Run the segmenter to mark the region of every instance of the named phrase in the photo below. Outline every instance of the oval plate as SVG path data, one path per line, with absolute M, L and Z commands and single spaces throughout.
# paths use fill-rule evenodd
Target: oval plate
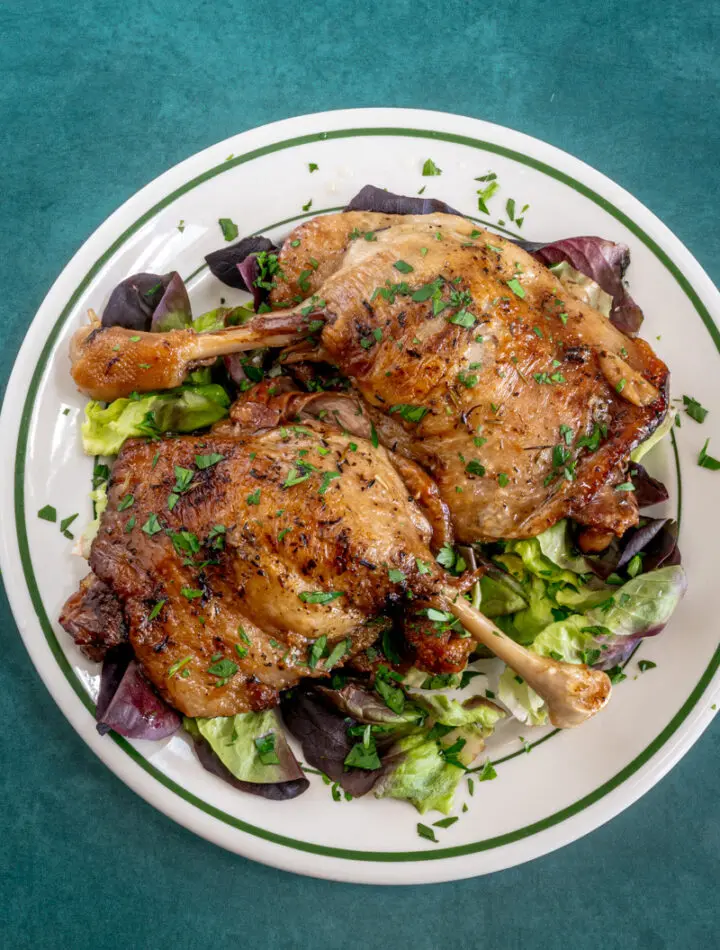
M 113 285 L 132 272 L 179 270 L 189 281 L 195 313 L 235 297 L 202 267 L 204 254 L 224 243 L 217 219 L 231 217 L 244 235 L 258 231 L 281 238 L 297 220 L 340 207 L 367 182 L 407 195 L 425 191 L 468 213 L 477 215 L 477 178 L 494 171 L 501 188 L 489 201 L 491 216 L 477 219 L 534 241 L 594 233 L 631 246 L 630 289 L 646 315 L 643 333 L 672 368 L 674 396 L 687 392 L 711 408 L 719 406 L 720 299 L 709 278 L 683 245 L 641 204 L 597 171 L 555 148 L 517 132 L 469 118 L 414 110 L 362 109 L 299 117 L 248 131 L 197 154 L 159 177 L 114 213 L 81 248 L 52 287 L 28 331 L 9 383 L 0 426 L 2 443 L 15 459 L 0 472 L 3 574 L 12 609 L 32 660 L 63 713 L 91 748 L 127 785 L 175 821 L 224 847 L 279 868 L 339 880 L 375 883 L 418 883 L 458 879 L 506 868 L 549 852 L 594 829 L 637 799 L 677 762 L 710 722 L 720 686 L 715 567 L 706 540 L 720 536 L 719 475 L 697 466 L 698 451 L 709 435 L 720 453 L 720 412 L 712 411 L 701 428 L 684 414 L 682 430 L 653 453 L 650 466 L 671 488 L 671 513 L 682 515 L 681 542 L 690 590 L 664 634 L 643 644 L 639 655 L 658 666 L 640 677 L 632 659 L 608 709 L 579 730 L 562 733 L 507 727 L 489 749 L 498 764 L 498 779 L 458 793 L 457 812 L 466 800 L 470 809 L 433 844 L 417 836 L 417 816 L 409 804 L 371 798 L 337 803 L 317 775 L 307 794 L 290 803 L 274 803 L 237 792 L 202 769 L 182 735 L 157 744 L 96 734 L 93 717 L 99 667 L 86 661 L 57 624 L 59 608 L 86 572 L 85 562 L 71 554 L 73 542 L 36 514 L 47 503 L 58 508 L 58 520 L 79 511 L 73 530 L 91 517 L 88 493 L 92 462 L 82 454 L 79 430 L 85 399 L 76 392 L 68 371 L 68 339 L 91 306 L 100 312 Z M 526 210 L 521 232 L 504 211 L 508 197 Z M 439 177 L 421 177 L 422 165 L 430 157 L 443 172 Z M 527 738 L 533 742 L 532 755 L 523 754 Z

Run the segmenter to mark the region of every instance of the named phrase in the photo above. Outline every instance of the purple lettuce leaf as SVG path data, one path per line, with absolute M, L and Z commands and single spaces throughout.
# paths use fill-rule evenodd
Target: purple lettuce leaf
M 257 282 L 260 275 L 260 269 L 258 261 L 258 255 L 254 253 L 249 255 L 241 262 L 236 266 L 245 288 L 253 294 L 253 307 L 257 313 L 261 303 L 268 297 L 268 290 L 259 286 Z
M 153 316 L 159 308 L 163 314 L 183 314 L 185 321 L 182 325 L 187 325 L 191 318 L 190 303 L 184 284 L 177 271 L 162 275 L 142 273 L 132 275 L 119 283 L 112 292 L 102 316 L 102 325 L 106 327 L 118 326 L 137 331 L 150 331 L 153 327 Z
M 294 737 L 301 742 L 304 757 L 309 765 L 321 771 L 355 797 L 360 797 L 370 791 L 382 773 L 384 769 L 368 770 L 352 768 L 346 769 L 344 762 L 355 742 L 348 734 L 348 728 L 358 722 L 329 707 L 317 693 L 309 689 L 295 688 L 282 695 L 281 708 L 284 722 Z
M 608 669 L 626 662 L 640 640 L 657 635 L 663 630 L 686 591 L 687 579 L 682 567 L 670 564 L 666 561 L 661 569 L 644 572 L 626 583 L 620 590 L 620 594 L 627 593 L 625 603 L 620 596 L 613 596 L 614 604 L 608 609 L 597 607 L 587 611 L 586 616 L 595 623 L 612 631 L 610 635 L 599 634 L 595 639 L 602 650 L 600 658 L 594 665 L 601 669 Z
M 199 760 L 205 769 L 239 790 L 275 801 L 283 801 L 293 799 L 304 793 L 309 787 L 309 780 L 304 776 L 285 739 L 280 732 L 276 734 L 275 750 L 283 768 L 291 777 L 285 781 L 266 783 L 248 782 L 236 778 L 215 753 L 207 741 L 202 736 L 193 736 L 193 744 Z
M 223 247 L 218 250 L 206 255 L 205 259 L 212 274 L 228 286 L 251 292 L 255 295 L 254 281 L 257 276 L 257 271 L 252 270 L 252 262 L 243 269 L 241 265 L 261 251 L 268 251 L 277 252 L 278 248 L 271 240 L 262 236 L 252 236 L 244 238 L 235 244 Z
M 180 727 L 180 719 L 177 713 L 162 700 L 142 673 L 129 645 L 123 645 L 109 651 L 105 658 L 101 675 L 101 684 L 96 709 L 97 730 L 102 736 L 111 730 L 130 738 L 156 740 L 172 735 Z
M 596 575 L 605 580 L 612 574 L 625 567 L 636 554 L 643 554 L 643 573 L 659 568 L 682 563 L 678 543 L 678 527 L 675 521 L 665 518 L 643 518 L 638 526 L 630 529 L 619 539 L 615 539 L 604 553 L 598 556 L 586 556 L 586 560 Z
M 172 329 L 181 329 L 189 326 L 192 321 L 191 305 L 186 287 L 178 272 L 171 272 L 170 277 L 163 294 L 152 315 L 151 332 L 166 332 Z
M 547 243 L 518 241 L 520 245 L 542 263 L 549 266 L 564 261 L 594 281 L 614 299 L 609 320 L 620 330 L 630 336 L 637 334 L 643 321 L 642 311 L 629 294 L 623 282 L 624 275 L 630 261 L 630 252 L 626 245 L 591 236 L 580 236 Z
M 640 509 L 646 508 L 667 501 L 669 497 L 669 493 L 663 483 L 649 475 L 646 469 L 638 463 L 631 463 L 629 475 L 635 487 L 635 496 Z
M 444 213 L 462 216 L 461 212 L 454 209 L 441 200 L 430 198 L 401 196 L 371 185 L 366 185 L 351 200 L 343 211 L 362 211 L 403 215 L 424 215 L 434 213 Z

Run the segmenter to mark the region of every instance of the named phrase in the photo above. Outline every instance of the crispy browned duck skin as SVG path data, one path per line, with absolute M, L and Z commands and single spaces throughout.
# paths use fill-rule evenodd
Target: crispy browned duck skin
M 271 295 L 274 304 L 285 305 L 304 291 L 318 293 L 313 304 L 257 317 L 249 326 L 199 336 L 187 331 L 144 335 L 133 345 L 126 330 L 79 331 L 74 346 L 73 375 L 81 389 L 100 398 L 178 384 L 186 370 L 202 359 L 263 344 L 278 345 L 307 336 L 309 308 L 322 305 L 326 323 L 321 336 L 323 348 L 359 390 L 382 442 L 420 463 L 434 476 L 461 541 L 534 536 L 566 515 L 600 532 L 621 534 L 638 519 L 633 494 L 613 489 L 622 482 L 631 449 L 657 425 L 667 409 L 667 369 L 643 340 L 627 338 L 598 313 L 573 298 L 547 269 L 514 245 L 453 215 L 394 217 L 353 212 L 313 220 L 292 232 L 280 256 L 285 278 Z M 435 314 L 433 300 L 412 298 L 438 280 L 443 309 Z M 301 280 L 301 266 L 307 255 L 321 263 L 317 270 Z M 377 230 L 375 241 L 351 240 L 353 232 Z M 582 439 L 589 440 L 601 433 L 596 451 L 582 450 Z M 559 465 L 558 445 L 569 457 Z
M 113 469 L 108 502 L 90 557 L 93 573 L 120 599 L 133 648 L 147 676 L 172 705 L 189 716 L 224 716 L 275 704 L 278 692 L 306 676 L 326 673 L 322 658 L 309 661 L 311 645 L 326 636 L 329 651 L 342 642 L 345 648 L 338 665 L 370 645 L 378 634 L 370 620 L 394 602 L 424 604 L 451 611 L 475 638 L 508 662 L 546 699 L 553 723 L 573 726 L 602 707 L 610 692 L 606 674 L 537 657 L 508 639 L 459 595 L 463 585 L 439 569 L 429 548 L 430 526 L 408 494 L 386 451 L 363 440 L 353 441 L 330 426 L 315 422 L 309 425 L 274 428 L 249 436 L 212 434 L 157 442 L 127 441 Z M 185 469 L 193 475 L 183 490 L 174 490 Z M 231 669 L 214 665 L 228 660 Z M 119 504 L 130 495 L 133 505 Z
M 275 704 L 278 693 L 303 677 L 326 673 L 322 659 L 308 667 L 309 649 L 320 636 L 326 637 L 328 649 L 347 644 L 338 665 L 375 642 L 378 628 L 372 621 L 394 603 L 405 604 L 405 591 L 410 588 L 419 602 L 437 599 L 449 584 L 455 594 L 474 580 L 453 581 L 442 574 L 429 547 L 431 527 L 405 485 L 386 450 L 341 434 L 335 427 L 316 422 L 249 433 L 215 433 L 154 443 L 137 440 L 126 442 L 113 469 L 108 504 L 89 558 L 94 575 L 109 586 L 122 604 L 132 646 L 149 678 L 171 704 L 191 717 L 227 715 Z M 239 669 L 225 682 L 211 671 L 214 656 L 232 661 Z M 169 509 L 168 502 L 181 469 L 192 472 L 192 482 Z M 218 459 L 206 468 L 198 467 L 198 456 Z M 320 592 L 335 595 L 326 603 L 313 601 Z M 131 494 L 134 503 L 120 511 L 119 504 Z

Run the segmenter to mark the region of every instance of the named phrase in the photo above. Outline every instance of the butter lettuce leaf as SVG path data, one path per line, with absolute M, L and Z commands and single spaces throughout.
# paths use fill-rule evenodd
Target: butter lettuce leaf
M 82 426 L 83 450 L 90 455 L 116 455 L 124 442 L 129 437 L 148 436 L 152 437 L 168 432 L 190 432 L 210 425 L 227 416 L 230 403 L 228 395 L 222 386 L 215 384 L 203 385 L 186 385 L 166 391 L 144 395 L 138 398 L 123 398 L 115 400 L 106 407 L 101 403 L 93 400 L 88 403 L 85 410 L 86 418 Z
M 441 753 L 438 743 L 423 734 L 401 737 L 383 761 L 388 769 L 375 786 L 374 793 L 377 798 L 392 798 L 410 801 L 422 815 L 433 808 L 447 815 L 452 807 L 456 788 L 464 774 L 464 770 L 447 762 Z
M 235 779 L 245 783 L 266 785 L 303 779 L 304 775 L 288 744 L 276 710 L 270 709 L 259 712 L 252 712 L 226 717 L 184 719 L 184 727 L 194 737 L 204 739 L 216 757 Z
M 498 697 L 516 719 L 530 725 L 544 725 L 548 723 L 547 707 L 541 697 L 530 688 L 526 682 L 516 675 L 511 668 L 506 667 L 499 679 L 498 690 Z

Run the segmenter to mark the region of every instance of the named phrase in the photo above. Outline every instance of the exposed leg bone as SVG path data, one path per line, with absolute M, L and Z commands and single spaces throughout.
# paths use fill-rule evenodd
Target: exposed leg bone
M 452 592 L 446 608 L 456 616 L 476 641 L 483 644 L 515 671 L 546 702 L 550 719 L 554 726 L 565 728 L 579 725 L 602 709 L 609 699 L 612 688 L 607 673 L 592 669 L 583 664 L 570 664 L 532 653 L 511 639 L 463 598 Z

